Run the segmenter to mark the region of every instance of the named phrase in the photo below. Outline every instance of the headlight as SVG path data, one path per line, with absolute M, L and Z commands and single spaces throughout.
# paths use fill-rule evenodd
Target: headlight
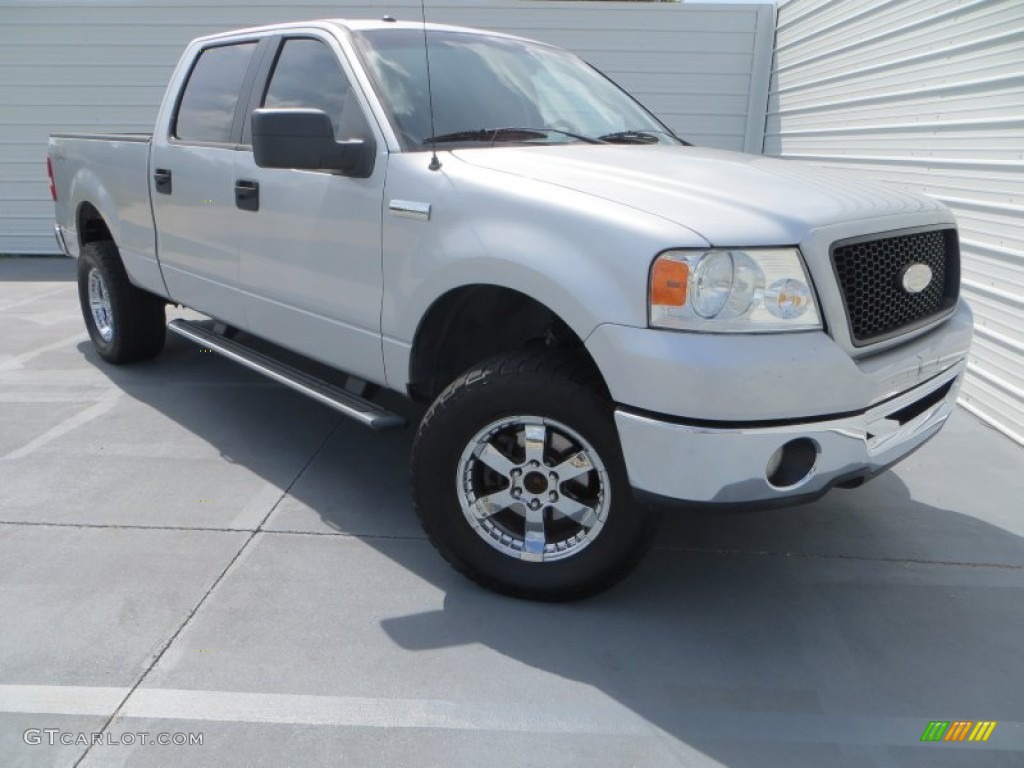
M 649 316 L 652 327 L 715 332 L 758 332 L 818 329 L 821 323 L 810 282 L 797 249 L 731 249 L 727 250 L 669 251 L 662 254 L 652 264 L 649 293 Z

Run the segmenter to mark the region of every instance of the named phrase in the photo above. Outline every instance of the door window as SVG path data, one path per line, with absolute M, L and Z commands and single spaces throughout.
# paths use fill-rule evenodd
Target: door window
M 189 77 L 180 103 L 175 127 L 173 133 L 180 140 L 225 143 L 231 141 L 231 130 L 236 107 L 251 57 L 257 46 L 256 42 L 211 47 L 202 51 Z
M 322 110 L 330 117 L 337 139 L 371 138 L 370 131 L 349 81 L 342 70 L 334 52 L 325 44 L 317 40 L 302 38 L 286 40 L 280 52 L 264 97 L 263 106 L 267 108 L 306 108 Z

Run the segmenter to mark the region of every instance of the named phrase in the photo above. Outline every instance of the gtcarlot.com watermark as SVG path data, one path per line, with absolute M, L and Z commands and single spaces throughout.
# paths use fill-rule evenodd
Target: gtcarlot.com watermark
M 101 745 L 124 746 L 194 746 L 203 744 L 204 733 L 166 732 L 147 732 L 143 731 L 118 733 L 106 732 L 74 732 L 48 728 L 31 728 L 23 731 L 23 741 L 29 745 L 97 746 Z

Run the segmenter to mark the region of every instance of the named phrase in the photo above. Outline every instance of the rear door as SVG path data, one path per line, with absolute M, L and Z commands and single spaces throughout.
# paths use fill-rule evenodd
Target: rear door
M 245 39 L 204 47 L 195 58 L 172 111 L 163 117 L 154 135 L 149 167 L 153 213 L 156 225 L 160 263 L 170 296 L 176 301 L 240 327 L 245 327 L 244 306 L 238 287 L 237 212 L 234 190 L 234 164 L 241 132 L 241 117 L 255 74 L 254 64 L 260 40 Z
M 249 117 L 245 121 L 242 149 L 235 154 L 234 183 L 257 194 L 258 204 L 248 198 L 239 226 L 240 280 L 246 293 L 245 308 L 251 332 L 378 384 L 384 382 L 380 329 L 382 286 L 381 228 L 383 190 L 387 160 L 384 140 L 366 107 L 340 43 L 326 32 L 312 30 L 279 37 L 263 59 L 252 92 L 250 108 L 317 108 L 330 115 L 337 140 L 362 139 L 377 148 L 374 168 L 370 178 L 353 178 L 330 172 L 258 168 L 248 145 Z

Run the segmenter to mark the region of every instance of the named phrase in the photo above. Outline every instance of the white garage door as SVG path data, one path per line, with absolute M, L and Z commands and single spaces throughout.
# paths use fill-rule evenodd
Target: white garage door
M 403 19 L 419 19 L 419 4 L 404 0 L 389 0 L 387 4 L 330 0 L 293 4 L 260 0 L 81 0 L 0 0 L 0 253 L 53 253 L 52 214 L 44 166 L 47 134 L 65 131 L 151 131 L 167 79 L 185 44 L 193 37 L 234 28 L 286 21 L 344 16 L 377 18 L 386 12 Z M 494 29 L 547 41 L 574 50 L 616 79 L 683 136 L 705 145 L 760 152 L 774 21 L 772 5 L 717 5 L 649 3 L 427 0 L 428 20 Z
M 780 7 L 764 152 L 850 169 L 927 193 L 953 207 L 961 226 L 964 295 L 977 312 L 977 333 L 962 404 L 1018 441 L 1024 443 L 1024 1 L 1012 0 L 794 0 Z

